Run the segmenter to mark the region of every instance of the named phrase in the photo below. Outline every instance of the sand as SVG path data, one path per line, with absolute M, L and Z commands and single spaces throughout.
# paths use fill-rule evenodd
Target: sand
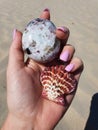
M 56 130 L 83 130 L 85 127 L 85 130 L 96 130 L 98 129 L 98 125 L 96 121 L 98 122 L 98 112 L 96 111 L 98 107 L 98 64 L 97 60 L 98 56 L 98 0 L 84 0 L 86 1 L 80 0 L 46 0 L 20 0 L 0 0 L 0 126 L 1 126 L 5 118 L 7 113 L 6 96 L 6 70 L 8 62 L 8 54 L 12 39 L 12 32 L 14 28 L 16 28 L 22 31 L 23 31 L 25 25 L 33 18 L 34 18 L 38 17 L 40 13 L 43 9 L 48 7 L 51 11 L 52 16 L 51 14 L 52 21 L 58 26 L 62 26 L 60 25 L 67 26 L 70 30 L 70 37 L 68 41 L 68 43 L 69 43 L 75 46 L 76 50 L 76 56 L 81 57 L 84 62 L 85 68 L 80 80 L 78 87 L 78 89 L 75 97 L 70 107 L 64 117 L 60 122 L 55 129 Z M 95 117 L 95 120 L 91 120 L 94 119 Z

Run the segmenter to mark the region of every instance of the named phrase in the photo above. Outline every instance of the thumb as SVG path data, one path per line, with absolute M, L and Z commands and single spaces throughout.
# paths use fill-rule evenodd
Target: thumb
M 13 32 L 13 39 L 12 44 L 10 48 L 9 55 L 9 62 L 8 66 L 10 66 L 12 68 L 19 69 L 23 67 L 24 65 L 24 54 L 22 48 L 22 33 L 19 31 L 15 29 Z

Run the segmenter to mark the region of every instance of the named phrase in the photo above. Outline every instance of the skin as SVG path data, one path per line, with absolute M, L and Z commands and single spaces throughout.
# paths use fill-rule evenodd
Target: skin
M 24 54 L 22 48 L 22 41 L 21 43 L 22 38 L 22 34 L 21 32 L 17 30 L 14 34 L 12 44 L 10 48 L 9 55 L 9 61 L 7 71 L 7 94 L 8 112 L 9 110 L 8 115 L 1 129 L 2 130 L 49 130 L 53 130 L 54 128 L 63 116 L 69 107 L 75 94 L 75 92 L 65 97 L 66 102 L 66 106 L 59 105 L 53 102 L 41 97 L 42 88 L 39 79 L 41 72 L 47 65 L 43 65 L 32 61 L 32 67 L 31 65 L 27 65 L 24 61 Z M 80 76 L 83 69 L 83 62 L 78 58 L 72 58 L 74 54 L 75 50 L 73 46 L 66 44 L 69 34 L 69 29 L 65 32 L 58 29 L 56 31 L 57 36 L 61 41 L 62 50 L 61 54 L 62 53 L 67 50 L 68 52 L 69 50 L 69 56 L 67 64 L 71 64 L 70 63 L 74 64 L 74 66 L 71 71 L 78 82 Z M 50 12 L 48 11 L 43 11 L 40 17 L 46 19 L 50 19 Z M 58 60 L 54 60 L 52 64 L 58 64 Z M 59 59 L 60 55 L 58 58 Z

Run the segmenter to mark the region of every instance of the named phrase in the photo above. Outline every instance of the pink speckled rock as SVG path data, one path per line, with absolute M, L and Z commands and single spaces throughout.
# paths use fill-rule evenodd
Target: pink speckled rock
M 29 23 L 26 27 L 24 33 L 23 31 L 22 44 L 23 50 L 27 53 L 28 57 L 33 59 L 34 60 L 38 62 L 44 63 L 49 62 L 56 58 L 58 53 L 59 53 L 60 49 L 60 42 L 58 38 L 56 36 L 56 28 L 54 24 L 50 21 L 46 19 L 36 18 L 38 19 L 35 19 L 30 22 Z

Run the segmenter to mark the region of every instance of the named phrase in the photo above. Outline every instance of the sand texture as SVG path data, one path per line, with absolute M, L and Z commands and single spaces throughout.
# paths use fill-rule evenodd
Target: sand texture
M 82 129 L 89 130 L 98 130 L 98 0 L 22 0 L 0 0 L 0 126 L 1 126 L 5 118 L 7 113 L 6 96 L 6 72 L 8 61 L 8 54 L 12 39 L 12 32 L 14 28 L 16 28 L 22 31 L 23 31 L 26 24 L 33 18 L 34 18 L 38 17 L 40 13 L 43 9 L 48 7 L 51 11 L 51 18 L 54 23 L 58 26 L 62 26 L 60 25 L 67 26 L 70 30 L 70 37 L 68 41 L 68 43 L 69 43 L 75 46 L 76 50 L 76 51 L 75 55 L 82 58 L 83 59 L 85 68 L 80 80 L 78 87 L 78 89 L 75 97 L 70 107 L 64 117 L 60 122 L 55 129 L 56 130 L 84 130 Z

